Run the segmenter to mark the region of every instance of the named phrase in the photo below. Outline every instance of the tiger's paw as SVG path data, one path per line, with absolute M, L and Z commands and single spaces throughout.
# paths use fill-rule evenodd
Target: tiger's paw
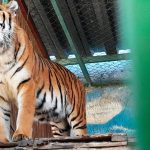
M 29 137 L 23 134 L 16 134 L 14 133 L 12 140 L 15 142 L 23 140 L 29 140 Z

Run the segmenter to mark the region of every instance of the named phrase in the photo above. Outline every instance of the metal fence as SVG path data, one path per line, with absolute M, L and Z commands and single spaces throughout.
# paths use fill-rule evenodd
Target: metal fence
M 100 84 L 106 83 L 116 83 L 121 82 L 125 79 L 126 80 L 129 75 L 125 75 L 131 71 L 131 61 L 124 61 L 128 58 L 128 54 L 123 54 L 128 52 L 129 47 L 123 47 L 121 44 L 121 39 L 123 39 L 124 33 L 119 29 L 120 23 L 118 19 L 119 13 L 118 13 L 120 8 L 117 5 L 117 0 L 50 0 L 25 0 L 28 10 L 32 17 L 50 56 L 50 59 L 64 65 L 78 76 L 82 81 L 87 82 L 87 78 L 89 77 L 93 86 L 95 83 Z M 66 36 L 66 31 L 60 20 L 60 15 L 64 21 L 67 30 L 70 34 L 70 39 Z M 75 52 L 71 46 L 69 46 L 73 43 Z M 120 50 L 125 50 L 121 55 Z M 57 12 L 59 8 L 60 14 L 59 16 Z M 58 7 L 54 6 L 54 2 Z M 72 43 L 69 42 L 71 38 Z
M 123 84 L 130 79 L 130 75 L 132 71 L 132 60 L 129 60 L 128 54 L 130 51 L 130 47 L 120 45 L 125 33 L 120 29 L 119 14 L 120 9 L 117 5 L 117 0 L 35 0 L 26 1 L 29 11 L 35 23 L 49 54 L 50 59 L 65 66 L 71 71 L 82 81 L 89 86 L 89 82 L 87 79 L 87 75 L 90 79 L 93 86 L 99 86 L 103 87 L 98 89 L 97 93 L 100 94 L 95 98 L 91 98 L 90 104 L 88 100 L 89 95 L 95 96 L 96 94 L 95 90 L 88 88 L 92 91 L 86 93 L 87 99 L 86 103 L 88 132 L 89 134 L 108 133 L 130 133 L 134 132 L 134 128 L 132 125 L 132 113 L 130 112 L 132 103 L 131 92 L 129 88 L 123 85 L 119 86 L 113 84 Z M 107 114 L 111 117 L 104 123 L 100 122 L 100 120 L 104 119 Z M 114 118 L 110 115 L 114 113 Z M 112 86 L 103 86 L 107 84 Z M 93 119 L 95 115 L 95 120 Z

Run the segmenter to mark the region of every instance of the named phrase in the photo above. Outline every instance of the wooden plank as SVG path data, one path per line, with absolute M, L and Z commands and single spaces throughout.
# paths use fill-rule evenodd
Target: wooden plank
M 49 40 L 50 44 L 50 45 L 54 45 L 55 49 L 54 48 L 54 53 L 57 59 L 63 58 L 67 58 L 67 56 L 63 49 L 62 48 L 55 33 L 55 31 L 54 31 L 52 26 L 48 18 L 42 5 L 40 1 L 39 0 L 33 1 L 35 0 L 32 0 L 33 3 L 38 12 L 39 15 L 46 30 L 48 34 L 50 41 Z
M 120 134 L 109 134 L 107 135 L 98 135 L 82 137 L 70 137 L 52 138 L 44 138 L 29 140 L 23 140 L 16 143 L 3 144 L 2 147 L 7 147 L 7 149 L 12 148 L 15 146 L 17 146 L 17 147 L 13 149 L 60 149 L 58 150 L 65 149 L 96 149 L 121 150 L 128 150 L 135 147 L 135 145 L 129 146 L 128 144 L 128 140 L 124 140 L 123 137 L 127 136 L 123 134 L 119 135 Z M 119 137 L 119 141 L 117 137 L 117 141 L 112 141 L 113 136 L 115 136 Z M 121 139 L 123 140 L 120 140 Z
M 101 148 L 105 148 L 116 147 L 127 146 L 127 142 L 92 142 L 88 143 L 50 143 L 47 145 L 40 148 L 39 146 L 39 149 L 53 149 L 51 148 L 56 149 L 69 149 L 67 148 L 72 149 L 86 148 L 91 149 L 96 148 L 94 149 Z
M 98 56 L 84 57 L 82 58 L 84 63 L 86 64 L 89 63 L 93 63 L 106 62 L 113 61 L 124 60 L 128 60 L 129 58 L 129 54 L 115 54 L 111 55 Z M 70 59 L 66 59 L 56 60 L 58 59 L 54 60 L 54 61 L 58 63 L 66 66 L 67 65 L 73 65 L 78 64 L 78 62 L 76 58 L 72 58 Z
M 99 135 L 95 136 L 97 135 L 92 136 L 88 136 L 78 137 L 79 136 L 75 137 L 65 137 L 51 138 L 40 138 L 40 141 L 41 139 L 44 143 L 45 141 L 52 142 L 57 142 L 61 143 L 66 142 L 75 142 L 73 143 L 82 142 L 94 142 L 92 141 L 96 142 L 109 141 L 111 141 L 112 135 L 113 134 L 110 134 L 106 135 Z M 37 138 L 34 140 L 38 140 Z
M 107 54 L 117 54 L 116 46 L 115 43 L 111 28 L 108 17 L 105 6 L 105 4 L 104 0 L 98 1 L 100 0 L 92 0 L 93 5 L 96 17 L 99 25 L 102 31 L 103 33 L 104 31 L 104 44 L 106 51 Z M 107 26 L 107 30 L 106 28 Z M 99 34 L 101 34 L 100 32 Z M 103 29 L 104 28 L 106 29 Z
M 79 18 L 75 7 L 73 1 L 74 0 L 67 0 L 67 1 L 69 8 L 70 11 L 73 18 L 74 22 L 76 26 L 76 28 L 80 37 L 81 40 L 84 48 L 86 52 L 86 55 L 89 56 L 91 55 L 90 48 L 88 43 L 84 32 Z
M 122 147 L 114 147 L 110 148 L 112 147 L 108 148 L 104 147 L 106 148 L 82 148 L 78 147 L 74 148 L 69 147 L 63 148 L 55 147 L 56 150 L 66 150 L 64 149 L 69 150 L 73 150 L 71 149 L 76 150 L 133 150 L 132 148 L 130 147 L 124 146 L 120 146 Z M 48 148 L 50 150 L 54 150 L 54 148 L 50 147 L 52 148 Z M 37 148 L 36 150 L 38 150 L 43 149 L 41 148 Z M 44 149 L 44 150 L 47 148 L 42 148 Z M 135 150 L 136 150 L 138 149 L 134 149 Z
M 68 31 L 68 26 L 66 24 L 67 18 L 66 20 L 66 17 L 64 21 L 64 16 L 66 13 L 64 15 L 60 12 L 63 11 L 64 13 L 64 11 L 58 4 L 58 1 L 54 0 L 51 0 L 52 5 L 55 11 L 61 25 L 63 29 L 69 43 L 72 50 L 75 55 L 81 69 L 86 80 L 89 85 L 91 85 L 91 80 L 89 74 L 85 65 L 79 52 L 79 49 L 77 49 L 76 44 L 78 43 L 74 42 L 74 38 L 72 38 L 72 31 L 71 33 L 69 29 Z M 61 3 L 65 1 L 61 1 L 59 4 L 63 4 Z M 70 25 L 69 27 L 71 27 Z
M 77 137 L 66 137 L 50 138 L 36 138 L 32 140 L 23 140 L 18 142 L 18 146 L 23 147 L 29 146 L 33 146 L 33 145 L 35 146 L 46 145 L 50 143 L 55 143 L 53 144 L 57 143 L 61 144 L 62 143 L 77 143 L 92 142 L 105 142 L 103 141 L 107 142 L 105 141 L 109 142 L 108 141 L 110 142 L 111 140 L 111 136 L 113 135 L 109 134 L 111 135 L 103 135 L 93 136 Z
M 128 138 L 126 134 L 115 134 L 117 135 L 112 135 L 111 140 L 113 142 L 119 142 L 128 141 Z
M 22 14 L 23 15 L 31 30 L 31 31 L 33 34 L 37 42 L 37 44 L 39 48 L 39 49 L 45 58 L 49 59 L 49 57 L 45 47 L 43 43 L 37 30 L 36 31 L 36 27 L 30 15 L 31 14 L 28 14 L 27 8 L 24 1 L 23 0 L 19 0 L 17 1 L 21 10 Z

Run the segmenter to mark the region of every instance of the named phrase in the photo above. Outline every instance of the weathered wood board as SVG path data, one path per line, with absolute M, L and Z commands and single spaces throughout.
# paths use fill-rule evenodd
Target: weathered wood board
M 67 150 L 71 149 L 92 150 L 98 149 L 103 150 L 135 150 L 135 141 L 133 138 L 131 139 L 128 138 L 127 135 L 123 134 L 121 135 L 115 134 L 117 135 L 111 134 L 107 135 L 103 135 L 91 136 L 81 137 L 77 137 L 71 138 L 73 137 L 55 138 L 43 138 L 30 140 L 26 141 L 28 140 L 21 141 L 17 143 L 10 143 L 5 145 L 1 144 L 0 145 L 0 149 L 13 150 L 36 150 L 45 150 L 47 149 L 52 150 L 54 149 L 59 150 L 63 149 L 61 150 L 67 149 Z

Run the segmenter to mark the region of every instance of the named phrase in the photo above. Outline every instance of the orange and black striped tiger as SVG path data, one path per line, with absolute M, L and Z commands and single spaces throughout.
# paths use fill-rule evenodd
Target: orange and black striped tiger
M 85 102 L 85 90 L 83 84 L 79 81 L 75 75 L 68 70 L 62 66 L 58 64 L 48 60 L 44 58 L 34 50 L 31 42 L 28 37 L 26 33 L 22 28 L 17 25 L 16 20 L 16 10 L 18 9 L 18 5 L 16 1 L 11 1 L 6 5 L 0 5 L 0 142 L 4 143 L 9 142 L 10 138 L 10 102 L 13 102 L 18 108 L 18 114 L 16 124 L 16 130 L 13 135 L 12 140 L 17 141 L 23 139 L 27 139 L 32 137 L 32 126 L 34 118 L 40 121 L 46 121 L 50 123 L 52 128 L 52 132 L 54 137 L 59 136 L 79 136 L 86 135 L 86 125 Z

